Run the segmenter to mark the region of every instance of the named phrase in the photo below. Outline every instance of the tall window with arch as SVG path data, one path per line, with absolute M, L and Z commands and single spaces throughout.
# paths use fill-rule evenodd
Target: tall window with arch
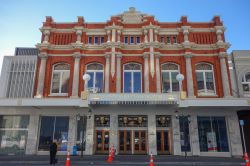
M 209 96 L 214 95 L 216 94 L 215 85 L 214 75 L 213 66 L 210 64 L 205 63 L 201 63 L 196 65 L 196 77 L 197 85 L 198 95 L 201 96 Z
M 165 93 L 169 93 L 177 91 L 179 91 L 179 84 L 177 80 L 176 81 L 176 77 L 179 73 L 179 65 L 172 63 L 166 63 L 161 66 L 162 71 L 161 69 L 162 77 L 162 92 Z
M 68 93 L 69 86 L 70 70 L 70 66 L 69 64 L 61 63 L 59 64 L 57 64 L 53 65 L 52 81 L 51 84 L 51 94 L 63 95 L 67 95 Z
M 246 72 L 242 78 L 242 83 L 243 93 L 246 95 L 250 95 L 250 72 L 247 72 L 247 74 Z
M 142 91 L 142 82 L 141 65 L 136 63 L 129 63 L 122 66 L 124 67 L 123 82 L 123 92 L 126 93 L 141 93 Z
M 91 89 L 93 92 L 93 90 L 98 93 L 102 93 L 104 88 L 103 89 L 104 81 L 104 68 L 102 64 L 95 63 L 89 64 L 88 64 L 86 68 L 86 73 L 90 75 L 91 78 L 90 79 L 88 83 L 88 87 L 90 91 Z

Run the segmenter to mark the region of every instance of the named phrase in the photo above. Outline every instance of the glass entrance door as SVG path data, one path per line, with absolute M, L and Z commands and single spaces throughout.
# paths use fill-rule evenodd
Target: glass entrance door
M 132 145 L 131 147 L 132 143 L 131 145 L 132 139 L 131 140 L 132 135 L 132 131 L 127 130 L 127 131 L 122 130 L 120 131 L 119 132 L 119 153 L 122 154 L 132 154 Z
M 170 154 L 171 150 L 170 135 L 170 134 L 169 130 L 160 130 L 158 131 L 157 132 L 157 153 L 160 154 Z
M 146 154 L 147 150 L 147 138 L 146 131 L 134 131 L 134 139 L 133 137 L 134 145 L 134 154 Z
M 96 153 L 99 154 L 97 153 L 102 154 L 108 154 L 109 150 L 109 131 L 101 130 L 97 130 L 96 133 Z

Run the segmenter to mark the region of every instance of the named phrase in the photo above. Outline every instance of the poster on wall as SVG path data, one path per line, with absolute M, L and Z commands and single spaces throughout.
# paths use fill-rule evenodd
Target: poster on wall
M 61 147 L 59 149 L 62 151 L 66 151 L 67 149 L 68 136 L 68 132 L 61 132 L 61 142 L 60 140 L 61 144 L 59 146 Z
M 207 140 L 208 152 L 217 152 L 217 145 L 216 136 L 215 132 L 207 132 Z

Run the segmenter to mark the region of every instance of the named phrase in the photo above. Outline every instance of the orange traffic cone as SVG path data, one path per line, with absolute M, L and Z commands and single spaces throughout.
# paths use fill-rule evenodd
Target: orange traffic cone
M 247 152 L 245 152 L 244 155 L 244 159 L 246 163 L 246 166 L 250 166 L 249 158 Z
M 112 157 L 111 153 L 109 153 L 109 156 L 107 160 L 108 163 L 112 163 L 113 159 L 113 155 Z
M 66 166 L 70 166 L 70 152 L 69 149 L 67 153 Z
M 154 159 L 152 154 L 151 152 L 150 159 L 150 166 L 154 166 L 154 160 L 153 162 Z

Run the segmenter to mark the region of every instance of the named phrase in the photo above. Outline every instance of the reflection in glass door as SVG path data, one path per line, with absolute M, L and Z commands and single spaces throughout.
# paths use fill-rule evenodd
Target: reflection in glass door
M 108 153 L 109 151 L 109 131 L 98 130 L 97 132 L 96 130 L 96 153 Z
M 147 150 L 147 138 L 146 131 L 134 131 L 134 140 L 133 138 L 134 144 L 134 153 L 137 154 L 145 154 Z
M 131 154 L 132 152 L 131 142 L 132 138 L 131 140 L 131 135 L 132 131 L 125 131 L 121 130 L 120 132 L 119 130 L 119 153 L 122 154 Z
M 160 154 L 170 154 L 171 150 L 170 136 L 170 132 L 167 130 L 159 130 L 161 131 L 157 131 L 157 153 Z

